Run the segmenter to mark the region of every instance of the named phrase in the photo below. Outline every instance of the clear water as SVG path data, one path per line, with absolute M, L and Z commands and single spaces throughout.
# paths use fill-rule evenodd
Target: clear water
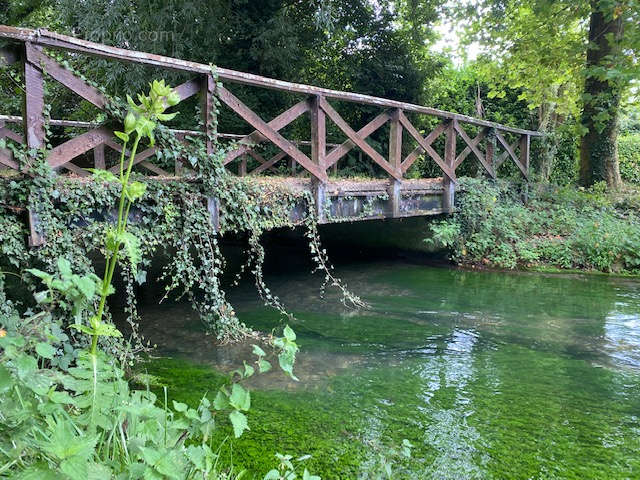
M 273 467 L 273 453 L 311 454 L 306 467 L 325 478 L 354 478 L 382 452 L 408 438 L 416 447 L 399 478 L 442 479 L 640 479 L 640 281 L 588 276 L 472 272 L 395 263 L 380 262 L 339 267 L 339 275 L 372 306 L 356 312 L 344 309 L 331 295 L 325 300 L 318 299 L 318 280 L 306 273 L 270 276 L 269 284 L 299 318 L 294 325 L 302 349 L 295 368 L 299 383 L 286 380 L 281 373 L 271 372 L 252 380 L 251 431 L 233 443 L 233 462 L 257 474 Z M 250 344 L 219 347 L 204 334 L 195 313 L 186 305 L 147 305 L 143 310 L 143 332 L 166 358 L 149 363 L 148 369 L 169 385 L 171 397 L 195 403 L 205 390 L 214 391 L 221 380 L 218 372 L 228 372 L 250 357 Z M 249 284 L 232 293 L 231 299 L 239 315 L 249 326 L 266 332 L 280 324 L 277 315 L 260 303 Z M 221 420 L 221 437 L 229 434 L 229 426 Z

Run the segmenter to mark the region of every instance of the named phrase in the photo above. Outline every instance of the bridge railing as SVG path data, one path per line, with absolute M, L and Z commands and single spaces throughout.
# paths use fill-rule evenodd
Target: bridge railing
M 215 147 L 214 136 L 236 140 L 238 145 L 225 156 L 225 165 L 240 158 L 239 174 L 245 174 L 247 154 L 260 164 L 252 173 L 259 173 L 271 168 L 279 161 L 289 157 L 292 166 L 300 165 L 312 178 L 318 206 L 322 204 L 329 169 L 335 169 L 339 160 L 357 147 L 390 177 L 390 196 L 395 199 L 400 195 L 404 174 L 422 154 L 430 157 L 442 172 L 445 210 L 452 208 L 456 179 L 456 169 L 471 155 L 475 156 L 489 176 L 495 178 L 497 167 L 511 159 L 527 179 L 529 174 L 530 140 L 542 134 L 535 131 L 520 129 L 433 108 L 371 96 L 288 82 L 217 67 L 215 74 L 223 83 L 238 84 L 300 94 L 306 97 L 271 120 L 263 119 L 215 78 L 209 65 L 147 53 L 108 46 L 47 31 L 0 26 L 0 37 L 11 41 L 11 46 L 0 50 L 0 59 L 8 63 L 23 62 L 25 87 L 24 118 L 0 116 L 0 136 L 25 144 L 31 149 L 43 148 L 45 140 L 45 117 L 44 78 L 46 74 L 100 109 L 106 108 L 107 100 L 104 94 L 48 55 L 43 48 L 60 49 L 80 54 L 140 64 L 193 74 L 194 78 L 174 88 L 182 100 L 200 94 L 203 129 L 207 151 L 212 152 Z M 55 168 L 64 168 L 79 175 L 86 175 L 86 171 L 71 161 L 93 149 L 95 167 L 104 168 L 104 146 L 119 150 L 112 133 L 104 127 L 84 122 L 56 120 L 50 124 L 86 128 L 86 132 L 52 148 L 48 155 L 48 163 Z M 253 128 L 253 132 L 247 135 L 218 134 L 213 131 L 211 119 L 214 111 L 214 96 Z M 349 102 L 380 107 L 381 111 L 374 119 L 357 130 L 345 121 L 329 101 Z M 309 142 L 289 140 L 280 131 L 306 113 L 310 118 Z M 390 124 L 389 152 L 385 156 L 372 147 L 367 138 L 388 123 Z M 159 175 L 171 175 L 148 160 L 157 152 L 152 146 L 136 155 L 135 163 Z M 426 135 L 420 132 L 409 119 L 407 114 L 427 115 L 438 119 L 438 124 Z M 327 144 L 327 118 L 345 135 L 346 140 L 340 144 Z M 280 152 L 267 160 L 255 148 L 266 142 L 276 146 Z M 19 168 L 8 149 L 0 150 L 0 163 L 11 168 Z M 5 127 L 4 122 L 22 122 L 23 132 L 22 136 Z M 406 133 L 416 147 L 403 157 L 403 138 Z M 444 152 L 435 151 L 434 141 L 444 135 Z M 475 126 L 478 133 L 471 139 L 466 126 Z M 310 156 L 300 148 L 306 144 L 310 146 Z M 458 153 L 458 140 L 465 147 Z M 509 142 L 507 136 L 515 137 L 515 142 Z M 197 132 L 183 131 L 185 135 Z M 182 166 L 176 165 L 176 174 Z

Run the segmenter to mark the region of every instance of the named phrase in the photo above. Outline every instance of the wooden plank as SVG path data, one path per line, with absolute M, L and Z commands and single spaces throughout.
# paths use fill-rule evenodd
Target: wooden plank
M 20 144 L 22 144 L 23 139 L 21 135 L 6 127 L 1 127 L 0 130 L 0 139 L 4 138 L 8 138 Z
M 28 56 L 30 61 L 43 67 L 46 73 L 60 83 L 75 93 L 102 110 L 107 102 L 106 96 L 96 88 L 90 85 L 47 55 L 42 52 L 34 49 Z
M 504 149 L 506 154 L 511 158 L 521 171 L 525 177 L 528 177 L 528 173 L 526 169 L 520 162 L 518 158 L 514 152 L 514 148 L 519 144 L 520 140 L 516 141 L 518 142 L 514 144 L 514 147 L 510 146 L 503 136 L 500 132 L 496 132 L 496 138 L 501 145 Z
M 510 127 L 467 116 L 423 106 L 355 93 L 339 91 L 278 80 L 219 67 L 216 72 L 220 80 L 229 82 L 309 95 L 321 95 L 328 98 L 388 108 L 399 108 L 406 111 L 430 115 L 449 120 L 455 119 L 463 123 L 494 128 L 518 134 L 528 134 L 532 136 L 542 136 L 541 132 L 537 132 Z M 209 65 L 147 53 L 108 46 L 48 31 L 44 29 L 34 30 L 4 26 L 0 26 L 0 38 L 9 38 L 25 42 L 29 41 L 45 46 L 85 53 L 104 58 L 111 58 L 181 71 L 205 74 L 211 73 Z
M 315 96 L 308 100 L 310 104 L 311 136 L 311 160 L 324 171 L 326 171 L 325 163 L 326 151 L 326 118 L 324 110 L 320 107 L 321 97 Z
M 426 152 L 440 167 L 445 175 L 455 183 L 457 183 L 455 173 L 443 160 L 435 150 L 425 140 L 422 136 L 406 117 L 403 112 L 400 112 L 400 121 L 410 134 Z
M 388 163 L 386 159 L 374 149 L 347 124 L 338 113 L 323 97 L 319 97 L 319 102 L 320 106 L 334 123 L 340 128 L 351 141 L 380 166 L 391 176 L 399 180 L 402 178 L 401 172 L 397 171 Z
M 260 165 L 250 172 L 249 171 L 249 175 L 255 175 L 260 173 L 272 167 L 279 161 L 287 156 L 285 152 L 279 152 L 271 158 Z
M 400 109 L 395 109 L 391 115 L 389 149 L 389 162 L 396 171 L 401 171 L 402 155 L 402 142 L 403 128 L 400 122 Z
M 4 148 L 0 148 L 0 164 L 4 165 L 15 170 L 19 170 L 19 165 L 14 159 L 13 152 L 9 149 Z
M 355 143 L 350 140 L 347 140 L 331 150 L 325 157 L 325 164 L 327 168 L 333 166 L 345 155 L 352 149 L 356 147 Z M 356 132 L 360 138 L 365 139 L 385 124 L 390 118 L 389 112 L 382 112 L 366 125 Z
M 214 107 L 214 98 L 215 82 L 211 73 L 205 75 L 201 88 L 201 113 L 202 117 L 203 131 L 205 138 L 206 151 L 207 155 L 211 155 L 214 149 L 214 145 L 216 141 L 217 127 L 217 119 L 215 118 Z
M 405 159 L 402 163 L 402 172 L 405 173 L 417 159 L 425 151 L 419 144 Z M 443 122 L 436 126 L 434 130 L 424 138 L 424 142 L 430 146 L 440 134 L 445 131 L 447 123 Z
M 70 171 L 81 177 L 85 177 L 89 176 L 89 172 L 86 170 L 82 168 L 77 166 L 70 162 L 66 163 L 60 167 Z
M 266 124 L 276 131 L 280 130 L 291 123 L 301 115 L 309 111 L 309 104 L 307 100 L 299 102 L 282 113 Z M 262 134 L 256 130 L 250 134 L 243 137 L 237 143 L 244 144 L 228 153 L 223 163 L 225 165 L 241 155 L 245 154 L 255 146 L 267 140 Z
M 181 84 L 173 89 L 179 95 L 181 102 L 197 94 L 201 91 L 202 85 L 202 81 L 199 79 L 192 79 Z
M 486 150 L 486 162 L 492 166 L 493 171 L 497 172 L 498 166 L 496 163 L 495 152 L 496 142 L 495 138 L 495 134 L 487 141 Z
M 29 149 L 37 149 L 44 148 L 45 136 L 44 101 L 44 83 L 42 71 L 32 60 L 33 55 L 37 53 L 37 47 L 29 43 L 25 43 L 25 50 L 26 62 L 24 62 L 25 88 L 26 93 L 25 98 L 25 121 L 23 126 L 25 131 L 24 138 Z
M 132 165 L 134 166 L 142 162 L 156 153 L 158 147 L 150 147 L 141 152 L 137 153 L 133 161 Z M 107 170 L 113 173 L 119 173 L 120 167 L 121 165 L 117 164 Z M 129 151 L 127 149 L 125 161 L 125 165 L 129 164 L 128 163 Z M 116 150 L 121 152 L 123 150 L 121 146 L 114 142 L 119 148 L 113 148 Z M 105 141 L 105 145 L 112 147 L 112 145 Z
M 486 161 L 485 155 L 481 152 L 469 137 L 464 129 L 454 119 L 453 124 L 456 131 L 464 141 L 481 163 L 492 178 L 496 178 L 496 174 L 492 167 L 492 165 Z
M 160 176 L 166 176 L 168 177 L 172 175 L 168 172 L 148 161 L 142 161 L 141 160 L 140 165 L 147 169 L 155 173 Z
M 96 146 L 93 150 L 94 156 L 94 168 L 99 169 L 105 169 L 106 165 L 105 164 L 105 156 L 104 143 Z
M 315 177 L 323 181 L 327 180 L 326 172 L 322 170 L 316 165 L 303 153 L 290 142 L 283 137 L 224 87 L 219 87 L 218 92 L 219 98 L 230 108 L 240 116 L 269 140 L 294 159 Z
M 521 170 L 526 179 L 530 179 L 528 174 L 529 170 L 530 156 L 530 135 L 521 135 L 520 140 L 520 162 Z
M 472 148 L 467 145 L 457 158 L 456 157 L 454 168 L 457 169 L 466 158 L 472 151 Z M 482 140 L 486 137 L 488 129 L 483 129 L 475 136 L 471 143 L 476 147 L 479 145 Z M 491 165 L 491 162 L 487 160 L 487 164 Z M 488 157 L 485 153 L 485 158 L 489 158 Z
M 47 159 L 49 165 L 53 168 L 61 166 L 70 161 L 74 158 L 92 149 L 110 139 L 112 134 L 106 127 L 100 127 L 73 138 L 64 143 L 53 148 L 49 153 Z
M 456 151 L 456 121 L 454 120 L 448 123 L 446 130 L 445 151 L 445 156 L 444 161 L 448 167 L 455 171 Z M 443 192 L 442 207 L 444 211 L 451 213 L 454 208 L 455 185 L 451 178 L 445 176 L 443 179 Z

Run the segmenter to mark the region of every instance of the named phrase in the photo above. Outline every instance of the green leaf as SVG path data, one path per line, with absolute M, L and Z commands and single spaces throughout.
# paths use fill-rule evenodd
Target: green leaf
M 48 359 L 52 359 L 55 353 L 56 349 L 49 344 L 44 342 L 39 342 L 36 346 L 36 351 L 39 356 Z
M 260 356 L 266 356 L 266 354 L 262 348 L 257 345 L 253 345 L 253 349 L 252 353 L 255 355 Z
M 159 121 L 169 121 L 173 119 L 179 112 L 176 112 L 174 113 L 167 114 L 163 113 L 159 113 L 156 115 Z
M 89 168 L 88 171 L 92 172 L 94 180 L 100 182 L 117 182 L 120 180 L 112 172 L 103 169 L 99 169 Z
M 78 276 L 73 277 L 73 282 L 79 290 L 88 301 L 92 300 L 95 294 L 96 288 L 96 284 L 94 280 L 86 276 L 78 277 Z
M 45 284 L 49 284 L 53 278 L 51 274 L 42 271 L 38 269 L 26 269 L 25 271 L 41 279 Z
M 272 367 L 271 363 L 263 359 L 258 360 L 258 365 L 259 371 L 260 373 L 264 373 L 269 371 L 273 368 Z
M 122 337 L 122 333 L 113 325 L 105 322 L 100 322 L 97 326 L 94 333 L 99 336 L 118 337 Z
M 244 388 L 240 385 L 235 382 L 232 387 L 232 392 L 229 398 L 229 402 L 231 406 L 238 410 L 248 411 L 250 407 L 250 395 L 249 391 Z
M 294 342 L 296 339 L 296 335 L 294 331 L 287 325 L 288 326 L 285 326 L 283 333 L 286 339 L 290 341 L 290 342 Z
M 13 381 L 9 371 L 2 365 L 0 365 L 0 393 L 3 393 L 9 390 L 13 386 Z
M 127 142 L 129 141 L 129 135 L 123 132 L 119 131 L 114 131 L 114 134 L 121 140 L 126 143 Z
M 221 390 L 219 390 L 214 400 L 213 405 L 215 409 L 219 411 L 225 409 L 229 407 L 229 403 L 227 395 Z
M 186 404 L 174 401 L 173 400 L 173 405 L 174 409 L 178 412 L 185 412 L 188 408 L 188 406 Z
M 134 181 L 126 186 L 125 193 L 128 199 L 132 202 L 143 196 L 146 190 L 147 186 L 144 182 Z
M 121 241 L 124 246 L 127 256 L 130 261 L 134 277 L 137 273 L 137 266 L 140 262 L 142 257 L 140 250 L 140 241 L 135 235 L 130 232 L 122 232 L 119 236 Z
M 62 257 L 60 257 L 57 262 L 57 266 L 60 273 L 63 277 L 70 277 L 72 274 L 71 266 L 70 262 L 66 259 Z
M 244 369 L 245 367 L 244 373 L 244 377 L 247 378 L 251 376 L 255 373 L 255 369 L 250 365 L 248 365 L 245 361 L 244 363 Z
M 234 432 L 235 437 L 238 438 L 242 435 L 245 430 L 249 430 L 247 419 L 245 415 L 239 411 L 235 410 L 229 414 L 229 418 L 232 424 Z
M 276 469 L 272 469 L 265 475 L 264 480 L 278 480 L 280 479 L 280 475 L 278 470 Z
M 69 327 L 72 328 L 87 334 L 92 335 L 94 334 L 94 330 L 91 328 L 87 326 L 80 324 L 73 324 Z

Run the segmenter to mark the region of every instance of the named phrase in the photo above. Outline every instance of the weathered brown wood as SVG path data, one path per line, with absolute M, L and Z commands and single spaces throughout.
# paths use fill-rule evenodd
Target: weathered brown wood
M 457 169 L 472 151 L 471 147 L 467 145 L 463 151 L 459 154 L 455 161 L 454 169 Z M 477 147 L 487 135 L 487 129 L 482 129 L 476 136 L 472 141 L 473 147 Z M 487 159 L 487 162 L 490 166 L 492 163 Z M 484 158 L 488 159 L 489 158 L 487 153 Z
M 325 166 L 328 168 L 334 165 L 345 155 L 356 146 L 354 142 L 350 140 L 347 140 L 331 150 L 325 157 Z M 358 136 L 364 140 L 365 139 L 385 124 L 389 120 L 390 116 L 388 112 L 382 112 L 366 125 L 356 132 Z
M 0 148 L 0 164 L 6 166 L 15 170 L 19 170 L 19 166 L 17 162 L 13 158 L 13 153 L 10 149 L 4 148 Z
M 203 127 L 205 138 L 206 151 L 207 155 L 212 155 L 216 140 L 217 128 L 214 132 L 214 126 L 217 125 L 217 119 L 215 118 L 214 105 L 214 99 L 215 81 L 211 73 L 207 73 L 204 78 L 201 89 L 201 110 Z
M 90 85 L 47 55 L 40 51 L 34 49 L 28 56 L 29 61 L 42 66 L 47 74 L 72 91 L 102 110 L 107 102 L 106 96 L 96 88 Z
M 150 147 L 141 152 L 137 153 L 132 163 L 133 167 L 134 166 L 144 161 L 155 154 L 157 150 L 157 147 Z M 111 143 L 107 141 L 105 144 L 111 147 L 120 152 L 122 151 L 122 147 L 115 142 Z M 118 173 L 121 165 L 117 164 L 107 170 L 113 173 Z M 128 158 L 130 154 L 128 149 L 125 154 Z
M 11 65 L 17 62 L 21 59 L 20 49 L 15 46 L 10 45 L 0 48 L 0 65 L 2 64 L 7 65 Z
M 405 173 L 417 159 L 425 151 L 419 144 L 405 159 L 402 163 L 402 172 Z M 424 138 L 424 143 L 431 145 L 440 134 L 445 131 L 447 123 L 443 122 L 436 126 L 434 130 Z
M 8 138 L 16 142 L 21 144 L 23 140 L 22 136 L 6 127 L 1 127 L 1 124 L 0 127 L 0 139 L 4 138 Z
M 70 161 L 74 158 L 104 143 L 109 140 L 112 134 L 106 127 L 100 127 L 73 138 L 64 143 L 53 148 L 49 153 L 47 159 L 49 165 L 53 168 L 61 166 Z
M 438 153 L 428 144 L 417 129 L 410 122 L 403 112 L 400 112 L 400 121 L 409 134 L 415 139 L 422 148 L 440 167 L 445 175 L 455 183 L 456 179 L 455 171 L 445 163 Z
M 309 111 L 309 104 L 307 100 L 303 100 L 288 109 L 266 124 L 276 131 L 280 130 L 291 123 L 301 115 Z M 232 161 L 239 156 L 245 154 L 255 146 L 267 140 L 262 134 L 256 130 L 250 134 L 240 138 L 238 142 L 241 145 L 227 154 L 223 163 L 226 164 Z
M 179 95 L 181 102 L 197 94 L 201 91 L 203 82 L 199 79 L 193 79 L 183 83 L 172 89 Z
M 323 181 L 327 180 L 326 172 L 313 163 L 308 157 L 276 131 L 232 94 L 225 87 L 219 87 L 218 92 L 219 98 L 230 108 L 268 139 L 288 155 L 292 157 L 301 165 L 315 177 Z
M 493 131 L 487 142 L 486 147 L 486 162 L 492 166 L 492 170 L 497 173 L 498 166 L 496 162 L 495 148 L 496 146 L 495 132 Z
M 168 172 L 148 161 L 141 161 L 139 165 L 155 173 L 160 176 L 170 176 L 172 175 Z
M 295 92 L 307 95 L 321 95 L 325 97 L 339 100 L 388 108 L 400 108 L 405 111 L 426 114 L 450 120 L 455 119 L 461 122 L 479 126 L 491 127 L 518 134 L 527 134 L 540 137 L 541 133 L 501 125 L 475 118 L 431 108 L 377 97 L 316 87 L 288 82 L 222 68 L 218 68 L 216 72 L 220 80 L 290 92 Z M 0 26 L 0 38 L 9 38 L 25 42 L 32 42 L 39 45 L 69 50 L 106 58 L 112 58 L 170 69 L 203 74 L 211 74 L 210 66 L 193 62 L 152 54 L 103 45 L 88 41 L 67 36 L 41 29 L 37 31 L 33 30 L 4 26 Z
M 324 110 L 319 106 L 322 100 L 321 97 L 316 96 L 309 99 L 310 108 L 311 130 L 311 160 L 324 171 L 325 169 L 326 145 L 326 118 Z
M 456 151 L 456 135 L 457 131 L 456 126 L 456 121 L 452 120 L 446 128 L 445 151 L 445 156 L 444 161 L 448 167 L 455 171 Z M 444 176 L 443 179 L 443 188 L 442 207 L 444 211 L 451 213 L 454 209 L 455 195 L 455 185 L 450 177 Z
M 403 128 L 400 122 L 400 115 L 401 111 L 396 109 L 391 112 L 389 146 L 389 162 L 392 168 L 402 177 L 402 171 L 401 167 L 402 159 L 402 146 Z M 391 178 L 388 191 L 391 208 L 391 214 L 393 218 L 400 217 L 401 183 L 398 179 Z
M 81 177 L 84 177 L 89 176 L 89 172 L 86 170 L 82 168 L 77 166 L 70 162 L 66 163 L 60 167 L 70 171 Z
M 285 152 L 279 152 L 271 158 L 260 165 L 250 172 L 248 173 L 251 175 L 255 175 L 273 167 L 276 163 L 287 156 Z
M 96 146 L 93 150 L 94 156 L 94 168 L 99 169 L 105 169 L 106 165 L 105 164 L 105 156 L 104 143 Z
M 395 170 L 384 157 L 375 150 L 346 123 L 339 114 L 323 97 L 319 97 L 319 102 L 320 106 L 329 117 L 345 134 L 355 144 L 376 163 L 386 171 L 391 176 L 399 180 L 401 179 L 401 173 Z
M 29 149 L 39 149 L 44 147 L 45 137 L 44 98 L 44 83 L 42 70 L 32 60 L 34 55 L 39 53 L 34 45 L 26 42 L 25 47 L 24 77 L 26 94 L 25 97 L 25 118 L 24 127 L 26 143 Z
M 496 138 L 501 145 L 504 149 L 506 155 L 511 158 L 521 171 L 525 177 L 528 177 L 528 173 L 526 168 L 520 162 L 514 151 L 514 147 L 508 144 L 508 143 L 500 132 L 496 132 Z M 514 145 L 515 147 L 519 145 L 520 139 Z M 500 164 L 505 160 L 501 159 Z
M 471 150 L 492 178 L 496 178 L 496 174 L 492 167 L 492 165 L 486 161 L 486 156 L 478 149 L 476 144 L 471 140 L 462 126 L 455 120 L 453 121 L 454 128 L 466 144 Z
M 530 135 L 521 135 L 520 140 L 520 165 L 525 178 L 529 178 L 528 171 L 529 173 L 530 153 Z

